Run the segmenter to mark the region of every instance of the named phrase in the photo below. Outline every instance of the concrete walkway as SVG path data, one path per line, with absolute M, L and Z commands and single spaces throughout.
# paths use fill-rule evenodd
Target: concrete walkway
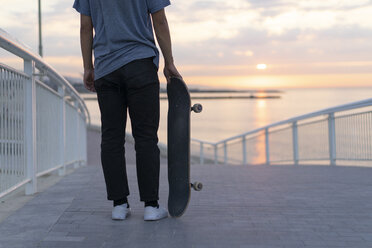
M 309 166 L 298 167 L 290 166 L 262 166 L 192 165 L 192 180 L 202 180 L 205 186 L 202 192 L 193 192 L 188 210 L 182 218 L 176 219 L 169 218 L 161 221 L 148 223 L 143 221 L 143 206 L 139 199 L 135 171 L 133 147 L 127 145 L 128 161 L 128 171 L 131 193 L 129 199 L 132 209 L 132 215 L 127 221 L 114 221 L 110 220 L 112 203 L 107 201 L 103 176 L 99 158 L 99 133 L 89 132 L 89 166 L 83 167 L 63 178 L 56 184 L 27 202 L 24 206 L 0 223 L 0 248 L 41 247 L 55 248 L 64 247 L 68 248 L 123 247 L 294 247 L 372 247 L 372 168 Z M 160 204 L 166 206 L 168 189 L 166 174 L 166 161 L 162 159 L 160 194 Z

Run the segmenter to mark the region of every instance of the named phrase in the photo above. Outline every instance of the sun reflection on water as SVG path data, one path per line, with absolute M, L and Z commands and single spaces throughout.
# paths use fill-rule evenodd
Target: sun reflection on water
M 256 123 L 255 127 L 256 126 L 260 126 L 260 127 L 264 126 L 268 124 L 267 107 L 266 105 L 268 100 L 262 99 L 256 101 L 256 103 L 254 111 Z M 265 139 L 264 132 L 261 132 L 259 136 L 256 138 L 255 151 L 255 152 L 252 159 L 252 163 L 255 164 L 261 164 L 265 162 L 265 156 L 266 158 L 265 149 Z

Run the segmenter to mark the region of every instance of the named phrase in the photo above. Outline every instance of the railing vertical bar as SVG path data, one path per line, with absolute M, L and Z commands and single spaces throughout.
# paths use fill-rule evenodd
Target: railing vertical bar
M 343 122 L 341 123 L 343 124 L 341 129 L 339 129 L 339 134 L 341 137 L 338 142 L 343 142 L 343 147 L 347 149 L 345 150 L 344 149 L 344 154 L 347 158 L 348 154 L 348 150 L 347 147 L 348 149 L 349 144 L 346 142 L 345 141 L 346 137 L 345 134 L 345 130 L 349 130 L 349 118 L 345 118 Z
M 360 124 L 363 123 L 363 114 L 362 116 L 361 114 L 359 123 L 358 128 L 357 132 L 358 131 L 357 139 L 360 140 L 360 145 L 359 143 L 358 147 L 361 147 L 360 151 L 359 151 L 362 158 L 363 158 L 364 150 L 364 146 L 365 148 L 364 140 L 359 138 L 362 136 L 360 134 L 362 133 L 363 135 L 363 127 L 360 127 Z
M 24 148 L 25 148 L 25 128 L 26 122 L 24 117 L 25 109 L 25 99 L 24 95 L 26 90 L 25 91 L 26 85 L 25 87 L 27 79 L 23 78 L 22 83 L 22 92 L 20 92 L 20 100 L 21 98 L 20 108 L 21 110 L 19 114 L 22 121 L 22 125 L 20 129 L 21 135 L 20 142 L 21 140 L 20 147 L 22 155 L 21 163 L 22 167 L 22 175 L 24 179 L 26 176 L 26 152 Z
M 1 95 L 0 101 L 0 128 L 0 138 L 1 140 L 5 140 L 4 133 L 5 129 L 4 125 L 5 115 L 5 104 L 4 100 L 1 100 L 5 98 L 4 75 L 4 71 L 1 67 L 0 70 L 0 97 Z M 4 190 L 4 181 L 5 177 L 3 177 L 4 173 L 4 161 L 5 155 L 4 148 L 5 142 L 3 143 L 0 142 L 0 154 L 2 154 L 2 156 L 0 156 L 0 171 L 1 169 L 0 178 L 0 192 Z
M 330 113 L 328 117 L 328 125 L 329 143 L 329 153 L 330 165 L 334 166 L 335 164 L 336 166 L 336 146 L 335 127 L 335 117 L 334 113 Z
M 367 118 L 368 120 L 368 116 L 367 114 L 363 116 L 364 120 L 362 126 L 363 124 L 364 131 L 364 135 L 365 133 L 364 137 L 369 137 L 368 134 L 368 128 L 367 130 L 368 125 Z M 367 159 L 368 159 L 368 150 L 367 150 L 369 146 L 368 138 L 364 140 L 364 146 L 363 144 L 364 150 L 364 157 L 362 158 Z
M 359 137 L 366 137 L 367 133 L 366 126 L 367 126 L 366 119 L 366 115 L 362 115 L 363 120 L 361 124 L 362 124 L 362 130 L 363 128 L 362 135 Z M 362 157 L 363 159 L 367 159 L 367 150 L 368 144 L 367 139 L 363 139 L 363 146 L 362 144 L 363 153 Z
M 13 94 L 15 85 L 14 84 L 11 79 L 12 77 L 11 73 L 9 73 L 9 81 L 10 89 L 9 94 L 10 100 L 9 98 L 10 109 L 9 114 L 10 112 L 10 128 L 9 132 L 10 136 L 9 142 L 10 140 L 10 168 L 11 172 L 12 184 L 16 183 L 15 180 L 15 176 L 14 159 L 15 155 L 14 150 L 14 126 L 15 122 L 14 117 L 14 96 Z
M 12 179 L 12 174 L 11 159 L 12 161 L 11 155 L 12 157 L 11 150 L 11 125 L 12 127 L 11 118 L 11 98 L 10 94 L 11 88 L 11 84 L 9 72 L 7 76 L 8 88 L 8 102 L 7 106 L 8 116 L 8 147 L 7 145 L 8 153 L 8 168 L 9 178 Z M 13 183 L 12 180 L 11 183 Z
M 19 97 L 20 101 L 19 106 L 20 111 L 19 112 L 20 123 L 19 134 L 20 132 L 19 141 L 19 147 L 21 155 L 20 160 L 20 170 L 22 174 L 22 177 L 24 180 L 25 176 L 25 151 L 23 150 L 24 146 L 24 128 L 25 122 L 23 113 L 24 113 L 24 97 L 25 85 L 24 83 L 26 78 L 22 77 L 20 83 L 21 89 L 19 93 Z
M 34 74 L 35 68 L 34 61 L 24 60 L 24 69 L 25 73 L 29 76 L 29 80 L 26 81 L 25 100 L 25 137 L 26 141 L 25 144 L 26 158 L 27 178 L 32 180 L 26 184 L 25 194 L 28 195 L 33 194 L 37 192 L 37 181 L 36 174 L 37 170 L 36 159 L 36 108 L 35 81 Z
M 4 94 L 4 113 L 5 117 L 4 124 L 4 139 L 6 143 L 7 141 L 8 137 L 8 130 L 7 130 L 9 118 L 8 117 L 7 110 L 8 106 L 7 106 L 9 101 L 8 98 L 8 85 L 7 76 L 8 72 L 6 70 L 4 73 L 4 86 L 6 94 Z M 5 143 L 4 146 L 4 165 L 3 172 L 6 176 L 8 173 L 8 145 L 9 144 Z M 4 184 L 4 188 L 8 188 L 9 181 L 9 177 L 5 177 Z
M 15 93 L 15 97 L 16 95 L 15 102 L 15 135 L 14 139 L 15 145 L 15 155 L 16 153 L 15 160 L 15 167 L 17 179 L 19 176 L 19 156 L 20 158 L 19 149 L 19 145 L 18 141 L 19 135 L 19 104 L 20 100 L 19 97 L 20 87 L 19 76 L 13 75 L 13 76 L 15 79 L 15 86 L 16 84 Z
M 58 93 L 60 96 L 60 101 L 59 112 L 60 116 L 59 139 L 59 143 L 60 151 L 59 155 L 61 167 L 58 171 L 58 174 L 61 176 L 65 175 L 66 171 L 65 155 L 66 143 L 66 114 L 65 93 L 65 87 L 61 85 L 61 86 L 58 87 Z
M 83 159 L 84 161 L 83 154 L 83 142 L 84 132 L 82 124 L 83 123 L 82 114 L 83 113 L 79 113 L 79 119 L 80 135 L 80 155 L 81 165 L 83 165 Z
M 227 147 L 227 142 L 222 143 L 224 144 L 224 164 L 227 164 L 228 162 Z
M 1 67 L 0 70 L 0 97 L 1 95 L 0 101 L 1 105 L 0 103 L 0 138 L 1 140 L 5 140 L 3 136 L 4 128 L 3 121 L 5 118 L 4 103 L 2 99 L 6 97 L 3 95 L 5 91 L 3 84 L 4 84 L 3 71 L 4 71 Z M 0 192 L 4 190 L 3 184 L 4 182 L 3 173 L 4 175 L 4 171 L 3 164 L 4 166 L 3 158 L 5 157 L 3 148 L 4 144 L 0 142 L 0 154 L 2 154 L 2 156 L 0 156 L 0 171 L 1 169 L 0 178 Z
M 5 187 L 8 188 L 11 184 L 9 174 L 9 130 L 8 131 L 9 123 L 9 110 L 8 112 L 9 104 L 9 83 L 8 78 L 9 72 L 6 72 L 5 75 L 5 89 L 6 87 L 5 101 L 4 105 L 6 106 L 5 113 L 7 113 L 5 124 L 5 135 L 4 135 L 6 143 L 5 146 L 5 166 L 4 171 L 7 176 Z
M 14 127 L 14 146 L 15 162 L 14 166 L 15 172 L 16 177 L 18 178 L 19 174 L 19 170 L 18 165 L 19 167 L 18 159 L 19 161 L 18 142 L 18 126 L 19 122 L 18 113 L 18 106 L 19 98 L 18 100 L 19 90 L 19 86 L 18 77 L 17 75 L 13 75 L 15 87 L 15 91 L 14 93 L 15 97 L 14 104 L 14 116 L 15 120 Z
M 79 155 L 80 161 L 80 165 L 83 166 L 84 164 L 84 156 L 83 143 L 84 145 L 83 138 L 85 137 L 84 134 L 84 128 L 82 124 L 83 122 L 82 116 L 82 112 L 80 112 L 79 115 L 80 134 L 80 151 Z
M 372 147 L 371 146 L 371 141 L 372 139 L 370 131 L 371 127 L 370 122 L 371 124 L 371 114 L 370 112 L 367 116 L 367 123 L 368 123 L 366 128 L 367 130 L 367 141 L 368 151 L 370 151 Z M 368 155 L 367 153 L 367 159 L 371 159 L 371 151 Z
M 9 157 L 8 163 L 9 169 L 9 173 L 11 181 L 11 184 L 14 184 L 13 165 L 13 154 L 12 131 L 13 127 L 12 112 L 12 98 L 11 94 L 12 88 L 11 73 L 8 73 L 8 85 L 9 89 L 8 94 L 9 100 L 8 105 L 9 117 L 8 135 L 9 134 L 8 138 L 9 146 L 8 144 L 9 153 L 8 151 Z
M 203 165 L 204 163 L 204 143 L 202 142 L 200 142 L 200 164 Z
M 80 131 L 80 118 L 79 109 L 77 109 L 77 124 L 76 122 L 77 128 L 77 138 L 78 136 L 77 145 L 77 153 L 76 157 L 77 157 L 76 159 L 78 160 L 78 164 L 80 167 L 80 163 L 81 157 L 80 158 L 81 151 L 80 147 L 81 148 Z
M 242 147 L 243 163 L 244 165 L 247 164 L 247 153 L 246 140 L 246 136 L 243 136 L 242 139 Z
M 14 179 L 13 172 L 13 156 L 14 158 L 13 151 L 12 133 L 13 127 L 13 120 L 12 116 L 13 112 L 12 107 L 12 98 L 11 94 L 13 86 L 12 84 L 11 77 L 11 73 L 9 72 L 7 76 L 8 86 L 8 105 L 7 103 L 8 109 L 7 108 L 8 114 L 8 141 L 8 154 L 9 158 L 8 163 L 9 176 L 11 180 L 11 184 L 13 184 Z
M 217 148 L 218 144 L 215 144 L 214 147 L 214 163 L 217 164 L 218 164 L 218 146 Z
M 369 155 L 368 157 L 368 150 L 369 152 L 368 148 L 371 146 L 369 146 L 369 142 L 368 137 L 371 137 L 369 136 L 368 127 L 368 115 L 370 114 L 366 114 L 364 117 L 365 119 L 364 126 L 363 124 L 365 131 L 365 136 L 363 137 L 367 137 L 365 141 L 365 146 L 364 144 L 365 151 L 364 155 L 365 155 L 364 159 L 368 159 Z
M 79 160 L 79 156 L 78 152 L 79 150 L 77 146 L 79 146 L 79 110 L 78 103 L 76 100 L 74 101 L 75 115 L 76 121 L 74 127 L 75 125 L 75 139 L 76 139 L 74 143 L 75 143 L 74 145 L 76 146 L 74 150 L 74 160 L 76 161 L 74 164 L 74 168 L 78 168 L 80 164 Z
M 293 121 L 292 128 L 293 146 L 293 156 L 294 164 L 297 165 L 299 164 L 299 156 L 298 139 L 298 128 L 297 121 L 295 121 L 294 123 Z
M 12 121 L 11 128 L 11 154 L 12 154 L 11 158 L 12 162 L 11 161 L 12 174 L 14 178 L 14 184 L 16 181 L 16 169 L 15 167 L 16 165 L 15 141 L 15 129 L 16 125 L 15 114 L 16 112 L 15 107 L 16 103 L 15 100 L 16 93 L 15 95 L 16 86 L 15 82 L 12 82 L 11 89 L 12 89 L 11 96 L 11 112 L 12 118 L 11 116 Z M 14 76 L 12 75 L 11 75 L 12 77 Z
M 371 131 L 372 125 L 371 127 L 372 119 L 372 115 L 370 112 L 368 115 L 368 122 L 369 124 L 367 129 L 368 133 L 367 138 L 368 136 L 368 147 L 369 147 L 368 151 L 370 151 L 372 150 L 371 147 L 372 149 L 372 138 Z M 370 152 L 368 158 L 369 159 L 371 159 L 372 157 L 372 153 Z
M 269 129 L 267 128 L 265 128 L 265 146 L 266 160 L 266 164 L 269 165 L 270 163 L 270 155 L 269 140 Z
M 83 145 L 84 144 L 83 148 L 84 150 L 84 165 L 87 165 L 88 164 L 87 157 L 87 124 L 85 122 L 85 116 L 84 119 L 84 138 L 83 143 L 84 141 Z

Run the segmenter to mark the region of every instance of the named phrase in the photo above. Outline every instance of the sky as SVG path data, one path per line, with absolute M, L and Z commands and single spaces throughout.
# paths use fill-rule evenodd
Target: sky
M 173 0 L 171 6 L 167 7 L 166 11 L 171 31 L 175 61 L 186 82 L 190 84 L 232 88 L 282 88 L 305 87 L 372 87 L 372 0 L 230 0 Z M 83 70 L 79 42 L 79 14 L 72 8 L 73 0 L 42 0 L 44 59 L 65 76 L 80 76 Z M 1 5 L 0 16 L 0 27 L 10 34 L 29 46 L 33 51 L 37 52 L 38 46 L 37 11 L 37 0 L 0 0 Z M 7 54 L 0 56 L 0 61 L 5 62 L 12 60 Z M 267 64 L 267 69 L 257 70 L 257 64 Z M 165 81 L 159 69 L 161 82 Z

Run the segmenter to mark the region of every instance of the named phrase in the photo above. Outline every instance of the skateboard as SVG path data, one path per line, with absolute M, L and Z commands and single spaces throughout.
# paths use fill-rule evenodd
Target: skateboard
M 202 107 L 200 104 L 196 104 L 191 107 L 190 95 L 187 87 L 184 81 L 178 78 L 171 78 L 171 82 L 167 84 L 168 106 L 168 177 L 169 187 L 168 208 L 169 214 L 173 217 L 179 217 L 183 215 L 189 203 L 191 187 L 192 188 L 197 191 L 201 190 L 203 186 L 200 182 L 190 183 L 190 115 L 191 111 L 198 113 L 202 112 Z

